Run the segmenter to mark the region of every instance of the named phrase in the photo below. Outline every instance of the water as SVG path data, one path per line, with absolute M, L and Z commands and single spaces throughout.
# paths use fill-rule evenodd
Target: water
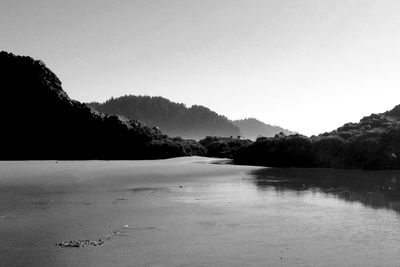
M 163 161 L 89 162 L 40 162 L 0 163 L 0 257 L 5 266 L 245 266 L 398 266 L 400 262 L 400 172 L 371 172 L 344 170 L 306 169 L 283 169 L 207 164 L 208 160 L 200 158 L 186 158 Z M 54 243 L 72 240 L 84 240 L 89 238 L 106 240 L 102 246 L 74 249 L 56 247 Z
M 187 190 L 187 194 L 174 199 L 186 203 L 195 203 L 221 211 L 199 223 L 211 233 L 202 234 L 202 238 L 208 237 L 202 245 L 211 246 L 225 257 L 217 262 L 219 266 L 359 266 L 398 266 L 400 262 L 400 218 L 398 213 L 400 209 L 400 172 L 393 171 L 385 172 L 370 172 L 353 170 L 306 169 L 279 169 L 271 168 L 255 171 L 239 180 L 232 179 L 221 183 L 216 183 L 211 187 L 194 186 Z M 195 251 L 205 249 L 193 247 Z
M 382 172 L 370 172 L 355 170 L 299 169 L 279 169 L 272 168 L 254 171 L 249 179 L 257 187 L 258 203 L 265 203 L 263 207 L 265 215 L 276 220 L 279 224 L 270 226 L 276 234 L 272 236 L 290 248 L 285 255 L 289 266 L 298 264 L 324 266 L 398 266 L 400 262 L 400 218 L 398 213 L 400 209 L 400 172 L 394 171 Z
M 182 188 L 175 186 L 167 186 L 163 189 L 157 189 L 162 199 L 162 209 L 169 211 L 161 220 L 152 219 L 159 231 L 144 234 L 138 243 L 147 245 L 143 250 L 152 251 L 151 258 L 141 258 L 142 252 L 138 253 L 139 262 L 161 267 L 165 264 L 172 266 L 398 266 L 400 262 L 400 250 L 399 183 L 400 179 L 399 172 L 371 172 L 340 170 L 303 169 L 264 169 L 245 174 L 194 180 L 183 184 Z M 145 197 L 144 191 L 138 197 Z M 154 250 L 153 242 L 158 242 Z

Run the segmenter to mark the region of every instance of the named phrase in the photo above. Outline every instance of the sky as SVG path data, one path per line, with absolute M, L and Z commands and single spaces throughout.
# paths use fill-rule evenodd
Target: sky
M 64 89 L 71 98 L 81 101 L 102 101 L 127 94 L 140 95 L 163 96 L 175 102 L 203 105 L 231 119 L 251 117 L 307 135 L 317 134 L 333 130 L 347 122 L 357 122 L 364 116 L 389 110 L 400 102 L 400 1 L 376 0 L 348 1 L 336 0 L 179 0 L 126 0 L 115 1 L 103 0 L 0 0 L 0 49 L 17 54 L 30 56 L 43 61 L 62 81 Z

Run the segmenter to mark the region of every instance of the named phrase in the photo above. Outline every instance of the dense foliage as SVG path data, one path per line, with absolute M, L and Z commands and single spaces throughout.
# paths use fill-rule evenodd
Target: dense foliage
M 105 115 L 94 111 L 86 105 L 70 99 L 62 89 L 60 80 L 41 62 L 28 57 L 18 56 L 5 52 L 0 52 L 0 81 L 2 94 L 0 108 L 3 143 L 0 154 L 0 159 L 4 160 L 15 159 L 129 159 L 162 158 L 189 155 L 205 155 L 205 149 L 196 142 L 170 138 L 157 129 L 146 126 L 138 121 L 116 116 Z
M 267 166 L 292 167 L 319 167 L 377 169 L 400 169 L 400 106 L 396 106 L 393 110 L 380 114 L 373 114 L 360 120 L 360 123 L 348 123 L 334 131 L 309 138 L 301 135 L 295 135 L 287 136 L 283 134 L 270 138 L 259 138 L 252 144 L 242 149 L 236 154 L 235 162 L 241 164 L 253 164 Z
M 227 137 L 215 137 L 207 136 L 206 138 L 199 141 L 200 144 L 204 146 L 207 150 L 207 156 L 211 157 L 230 158 L 234 158 L 236 154 L 239 150 L 252 143 L 250 140 L 244 140 L 239 138 Z
M 241 135 L 239 128 L 225 117 L 217 114 L 206 107 L 195 105 L 188 108 L 183 104 L 175 103 L 161 97 L 139 96 L 128 95 L 117 98 L 112 98 L 103 103 L 94 102 L 86 104 L 101 112 L 108 114 L 122 115 L 130 118 L 137 119 L 151 126 L 156 127 L 171 136 L 179 136 L 185 138 L 189 138 L 198 140 L 210 135 L 215 136 L 237 136 Z
M 286 167 L 308 167 L 312 165 L 312 147 L 311 142 L 307 137 L 299 135 L 286 136 L 282 134 L 283 135 L 277 135 L 272 138 L 264 138 L 266 137 L 258 138 L 255 142 L 239 151 L 235 158 L 235 163 L 259 165 Z

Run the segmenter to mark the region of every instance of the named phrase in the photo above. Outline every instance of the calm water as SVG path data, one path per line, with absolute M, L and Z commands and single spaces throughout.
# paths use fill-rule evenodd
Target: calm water
M 398 212 L 400 196 L 399 191 L 400 172 L 373 172 L 311 169 L 263 169 L 246 174 L 198 179 L 183 184 L 183 188 L 169 186 L 147 190 L 159 191 L 165 209 L 169 211 L 158 223 L 157 227 L 165 229 L 143 236 L 142 244 L 157 242 L 156 251 L 150 244 L 145 250 L 153 250 L 152 259 L 142 260 L 150 266 L 161 266 L 166 263 L 170 266 L 400 266 L 400 218 Z M 138 198 L 146 195 L 145 190 L 140 193 L 136 190 Z
M 371 171 L 349 170 L 311 169 L 278 169 L 272 168 L 252 172 L 255 177 L 251 179 L 260 191 L 268 190 L 272 189 L 277 192 L 294 192 L 300 196 L 308 196 L 317 195 L 324 199 L 335 198 L 343 200 L 349 204 L 355 203 L 363 204 L 365 208 L 382 209 L 392 210 L 400 212 L 400 172 L 396 171 Z
M 15 162 L 0 162 L 0 260 L 7 266 L 258 266 L 400 266 L 400 172 L 375 172 L 310 169 L 265 169 L 253 167 L 207 164 L 208 159 L 198 158 L 184 158 L 163 161 L 89 162 Z M 89 238 L 106 238 L 103 246 L 77 249 L 64 249 L 53 246 L 56 242 Z
M 253 194 L 257 195 L 259 203 L 263 203 L 263 207 L 266 216 L 276 220 L 277 225 L 270 225 L 273 229 L 272 239 L 291 247 L 282 259 L 289 265 L 348 266 L 400 266 L 400 260 L 400 184 L 400 171 L 390 171 L 370 172 L 355 170 L 303 169 L 279 169 L 271 168 L 254 171 L 248 181 L 254 183 L 257 191 Z

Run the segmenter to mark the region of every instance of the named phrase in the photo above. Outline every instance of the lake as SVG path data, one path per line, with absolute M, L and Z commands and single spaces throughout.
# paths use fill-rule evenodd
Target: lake
M 400 216 L 400 172 L 394 171 L 371 172 L 351 170 L 307 169 L 284 169 L 212 164 L 219 160 L 199 157 L 187 157 L 167 160 L 147 161 L 94 161 L 58 162 L 52 161 L 0 162 L 0 258 L 5 266 L 215 266 L 398 266 L 400 259 Z M 58 242 L 89 238 L 105 240 L 103 245 L 94 247 L 68 248 L 54 246 Z

